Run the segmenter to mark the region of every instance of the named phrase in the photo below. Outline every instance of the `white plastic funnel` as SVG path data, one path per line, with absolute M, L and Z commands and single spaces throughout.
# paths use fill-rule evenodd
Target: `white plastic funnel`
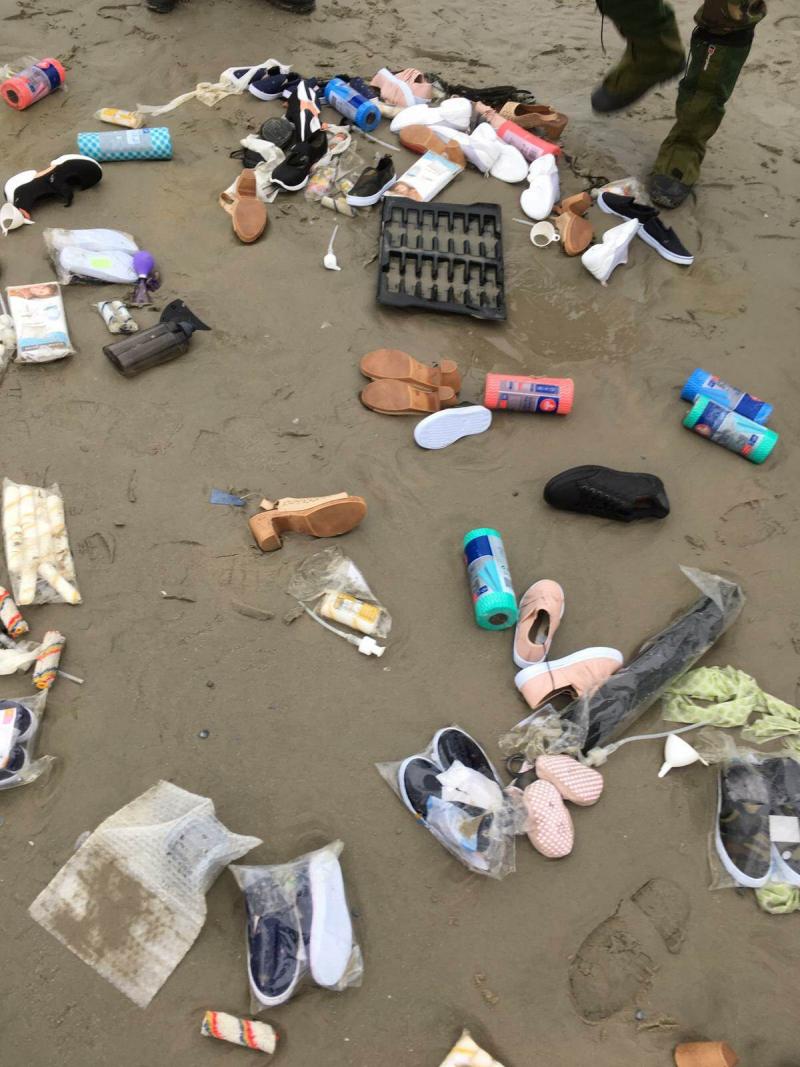
M 707 766 L 707 761 L 703 759 L 694 747 L 676 734 L 670 734 L 665 743 L 664 762 L 657 777 L 662 778 L 673 768 L 688 766 L 698 761 Z

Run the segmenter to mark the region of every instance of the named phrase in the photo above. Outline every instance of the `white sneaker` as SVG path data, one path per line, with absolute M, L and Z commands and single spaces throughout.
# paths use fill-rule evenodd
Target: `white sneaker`
M 528 171 L 528 164 L 521 152 L 511 144 L 501 143 L 499 157 L 490 170 L 492 176 L 508 183 L 518 183 L 524 181 Z
M 616 267 L 627 262 L 629 246 L 637 234 L 641 224 L 636 219 L 632 219 L 609 230 L 603 235 L 602 242 L 591 247 L 580 257 L 583 264 L 604 286 Z
M 468 130 L 472 117 L 472 103 L 465 98 L 455 97 L 444 100 L 436 107 L 425 105 L 413 105 L 402 110 L 392 121 L 390 127 L 391 132 L 396 133 L 403 129 L 416 124 L 433 126 L 439 124 L 459 130 L 464 131 Z
M 488 123 L 480 123 L 463 144 L 463 152 L 466 159 L 470 162 L 482 173 L 488 173 L 500 158 L 503 143 L 494 130 Z
M 492 420 L 492 411 L 480 405 L 452 408 L 434 413 L 421 420 L 414 429 L 414 439 L 419 446 L 428 449 L 441 449 L 466 436 L 482 433 L 490 427 Z
M 528 172 L 529 188 L 522 193 L 520 203 L 523 211 L 529 217 L 539 221 L 543 220 L 551 214 L 555 204 L 560 198 L 560 185 L 556 161 L 554 155 L 548 154 L 540 157 L 531 163 Z

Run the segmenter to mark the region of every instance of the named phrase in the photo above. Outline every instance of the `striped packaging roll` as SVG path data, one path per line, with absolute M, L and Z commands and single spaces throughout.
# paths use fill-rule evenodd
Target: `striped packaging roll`
M 19 638 L 29 631 L 28 625 L 21 614 L 9 591 L 0 586 L 0 625 L 11 638 Z
M 58 667 L 65 642 L 65 638 L 59 631 L 48 631 L 44 637 L 40 651 L 35 662 L 33 673 L 33 682 L 37 689 L 44 690 L 49 689 L 55 680 Z
M 275 1030 L 268 1024 L 236 1017 L 226 1013 L 208 1010 L 205 1014 L 201 1025 L 201 1034 L 248 1048 L 273 1054 L 276 1046 L 277 1036 Z

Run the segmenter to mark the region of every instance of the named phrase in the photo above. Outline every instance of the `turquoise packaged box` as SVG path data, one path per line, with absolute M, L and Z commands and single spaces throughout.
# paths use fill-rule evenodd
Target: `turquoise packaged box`
M 106 132 L 80 132 L 77 137 L 77 145 L 80 153 L 99 162 L 145 160 L 167 160 L 172 158 L 173 153 L 170 132 L 165 126 L 156 128 L 129 129 Z

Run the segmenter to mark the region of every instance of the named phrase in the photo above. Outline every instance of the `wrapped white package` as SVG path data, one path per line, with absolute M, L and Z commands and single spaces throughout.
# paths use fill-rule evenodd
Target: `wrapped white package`
M 146 1007 L 198 936 L 206 918 L 205 894 L 225 866 L 261 843 L 260 839 L 232 834 L 215 816 L 213 802 L 163 780 L 102 822 L 30 905 L 30 916 L 137 1005 Z

